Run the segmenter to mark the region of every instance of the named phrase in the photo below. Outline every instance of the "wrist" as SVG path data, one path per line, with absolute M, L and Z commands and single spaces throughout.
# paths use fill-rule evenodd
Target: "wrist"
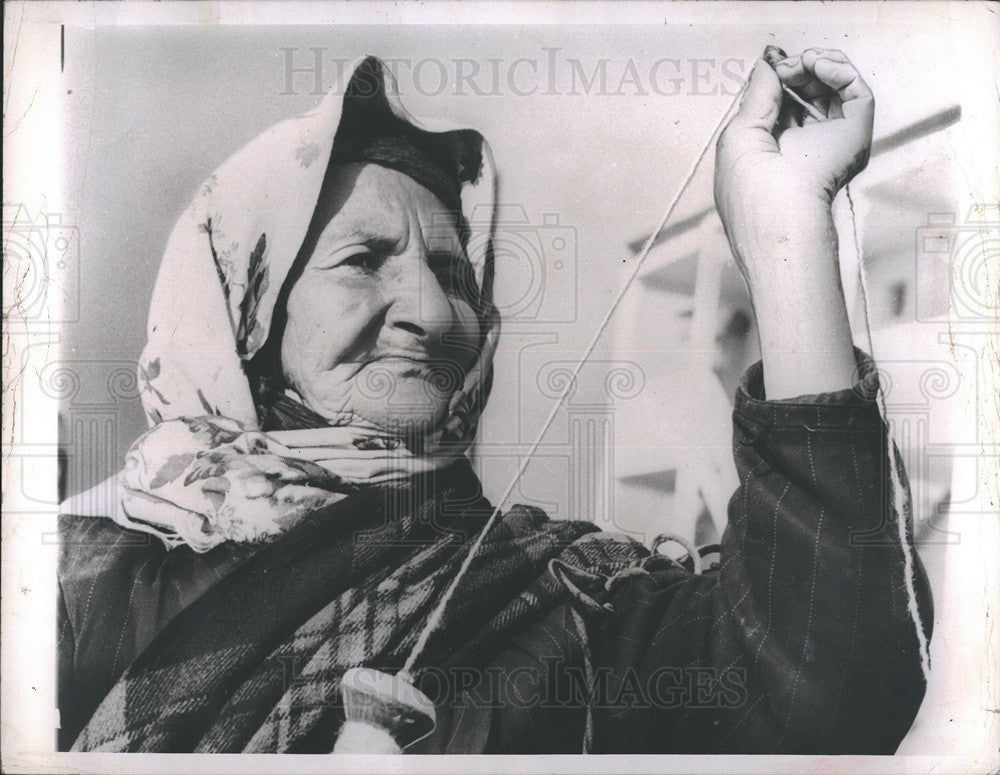
M 834 279 L 839 285 L 838 238 L 831 212 L 809 213 L 799 211 L 789 218 L 777 217 L 771 219 L 771 223 L 747 230 L 734 248 L 750 291 L 752 295 L 778 295 L 799 291 L 804 287 L 823 285 Z
M 757 324 L 768 398 L 783 399 L 800 395 L 824 393 L 851 387 L 853 371 L 853 347 L 845 299 L 835 259 L 810 262 L 774 262 L 782 268 L 768 274 L 766 278 L 748 282 Z

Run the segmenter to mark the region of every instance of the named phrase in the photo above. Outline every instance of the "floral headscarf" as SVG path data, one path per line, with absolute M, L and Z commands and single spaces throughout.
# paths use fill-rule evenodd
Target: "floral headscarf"
M 314 110 L 270 128 L 228 159 L 204 183 L 172 231 L 156 282 L 149 313 L 148 340 L 139 362 L 139 384 L 151 429 L 138 439 L 126 455 L 124 470 L 117 475 L 113 505 L 87 493 L 64 504 L 63 512 L 111 517 L 122 525 L 156 534 L 170 547 L 185 544 L 204 552 L 225 540 L 252 541 L 273 536 L 314 509 L 328 505 L 360 487 L 401 479 L 445 466 L 464 453 L 471 444 L 490 386 L 500 319 L 491 301 L 492 267 L 489 254 L 495 195 L 495 175 L 486 144 L 477 132 L 414 121 L 400 104 L 391 74 L 372 56 L 355 62 L 344 79 Z M 338 133 L 361 109 L 390 117 L 437 143 L 461 143 L 463 157 L 476 159 L 460 192 L 467 252 L 479 289 L 482 339 L 479 356 L 452 397 L 446 420 L 423 439 L 418 453 L 384 430 L 362 424 L 264 431 L 255 397 L 260 392 L 250 362 L 267 342 L 280 292 L 305 239 L 329 163 Z

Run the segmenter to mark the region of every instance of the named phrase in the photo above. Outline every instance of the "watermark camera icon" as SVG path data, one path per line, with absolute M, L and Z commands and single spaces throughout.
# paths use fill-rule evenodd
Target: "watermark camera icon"
M 996 217 L 996 206 L 978 205 L 972 208 L 961 224 L 954 213 L 930 214 L 926 225 L 917 229 L 915 245 L 916 252 L 915 273 L 916 303 L 916 320 L 930 322 L 948 314 L 954 321 L 994 323 L 996 313 L 989 301 L 989 267 L 1000 261 L 1000 221 Z
M 16 320 L 25 323 L 69 323 L 79 320 L 79 272 L 80 238 L 78 228 L 66 224 L 61 213 L 30 212 L 24 205 L 3 205 L 3 256 L 5 287 L 3 308 L 4 320 Z
M 578 244 L 577 231 L 574 227 L 561 224 L 559 214 L 553 213 L 544 214 L 533 224 L 524 207 L 517 205 L 500 205 L 494 224 L 491 219 L 491 208 L 477 205 L 469 218 L 466 251 L 470 256 L 484 254 L 490 244 L 493 264 L 493 302 L 506 325 L 521 323 L 576 323 L 578 312 Z M 433 221 L 426 240 L 431 253 L 448 251 L 454 240 L 454 218 L 446 213 Z M 458 286 L 473 285 L 480 281 L 471 274 L 467 277 L 458 278 Z M 476 295 L 475 288 L 465 288 L 469 299 Z
M 491 230 L 491 209 L 482 205 L 474 208 L 468 224 L 469 234 L 466 249 L 470 256 L 484 254 L 492 238 L 491 251 L 494 272 L 493 302 L 505 323 L 574 323 L 577 318 L 577 233 L 574 227 L 561 224 L 557 213 L 546 213 L 534 224 L 521 205 L 501 205 Z M 432 233 L 429 245 L 434 248 L 434 237 Z M 442 231 L 441 237 L 446 238 L 448 232 Z
M 500 207 L 493 239 L 493 252 L 497 279 L 495 303 L 506 323 L 575 323 L 578 315 L 578 247 L 577 232 L 574 227 L 561 224 L 558 213 L 543 214 L 539 222 L 532 224 L 524 208 L 517 204 Z M 484 231 L 477 232 L 473 223 L 473 238 L 486 238 Z

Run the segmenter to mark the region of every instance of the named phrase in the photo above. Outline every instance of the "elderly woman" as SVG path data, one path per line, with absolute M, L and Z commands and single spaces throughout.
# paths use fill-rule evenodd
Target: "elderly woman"
M 368 58 L 313 112 L 273 127 L 210 175 L 172 233 L 154 291 L 140 377 L 151 429 L 130 448 L 111 504 L 84 495 L 66 504 L 61 517 L 59 735 L 61 749 L 121 751 L 330 752 L 344 724 L 343 674 L 357 665 L 398 672 L 492 511 L 465 456 L 490 387 L 499 320 L 491 300 L 492 268 L 488 239 L 471 239 L 470 208 L 491 205 L 495 180 L 484 141 L 476 131 L 420 127 L 404 113 L 378 60 Z M 771 65 L 756 63 L 740 107 L 718 143 L 715 200 L 756 309 L 763 360 L 748 371 L 735 398 L 734 451 L 742 482 L 731 503 L 719 564 L 704 572 L 580 521 L 551 521 L 536 509 L 516 505 L 492 524 L 408 674 L 435 707 L 436 727 L 420 740 L 401 740 L 413 752 L 823 752 L 892 753 L 909 728 L 925 691 L 916 629 L 931 621 L 925 578 L 915 567 L 917 618 L 906 590 L 904 547 L 898 541 L 872 365 L 851 346 L 830 210 L 833 195 L 867 162 L 874 102 L 866 85 L 842 53 L 815 49 Z M 783 100 L 782 82 L 828 113 L 829 121 L 806 119 Z

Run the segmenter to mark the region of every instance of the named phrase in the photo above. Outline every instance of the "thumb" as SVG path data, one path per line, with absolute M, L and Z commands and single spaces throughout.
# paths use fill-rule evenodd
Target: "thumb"
M 773 131 L 778 118 L 782 102 L 782 92 L 779 79 L 773 68 L 764 59 L 758 59 L 752 70 L 739 108 L 734 118 L 734 122 L 761 129 L 769 133 Z

